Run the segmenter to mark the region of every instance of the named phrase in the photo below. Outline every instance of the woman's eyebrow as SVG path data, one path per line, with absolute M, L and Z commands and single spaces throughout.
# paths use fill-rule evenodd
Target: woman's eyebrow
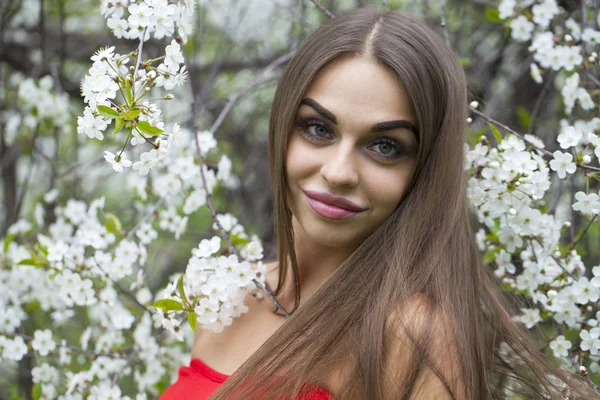
M 418 135 L 416 127 L 410 121 L 404 120 L 393 120 L 395 121 L 390 121 L 378 123 L 372 126 L 370 130 L 373 134 L 374 133 L 401 128 L 405 128 L 411 130 L 415 135 L 418 139 Z M 312 108 L 318 113 L 325 118 L 329 120 L 334 124 L 337 124 L 337 119 L 334 114 L 329 111 L 312 98 L 305 97 L 301 100 L 300 104 L 308 105 Z

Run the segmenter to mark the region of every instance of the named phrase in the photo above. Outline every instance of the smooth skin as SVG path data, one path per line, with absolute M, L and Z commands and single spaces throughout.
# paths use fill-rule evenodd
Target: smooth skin
M 353 251 L 393 213 L 406 192 L 417 163 L 418 135 L 409 128 L 416 125 L 414 111 L 404 87 L 390 70 L 371 59 L 360 56 L 347 56 L 332 63 L 320 72 L 309 87 L 297 112 L 297 123 L 292 131 L 287 152 L 286 171 L 289 185 L 287 194 L 292 213 L 301 288 L 301 306 Z M 268 299 L 258 300 L 252 296 L 247 296 L 246 301 L 249 310 L 221 333 L 217 334 L 198 328 L 192 353 L 192 358 L 198 358 L 217 371 L 231 375 L 285 322 L 285 318 L 273 313 L 273 305 Z M 303 189 L 321 191 L 344 197 L 367 209 L 354 216 L 343 220 L 327 219 L 316 213 L 307 202 Z M 340 370 L 325 378 L 322 386 L 333 394 L 338 393 L 346 369 L 340 365 Z M 294 297 L 289 280 L 277 300 L 287 309 L 293 309 Z M 277 260 L 268 264 L 267 284 L 272 290 L 277 285 Z M 417 386 L 431 387 L 435 396 L 441 393 L 437 382 L 430 384 L 431 374 Z M 397 365 L 400 355 L 395 353 L 390 360 Z M 422 317 L 416 313 L 412 316 L 417 323 Z M 386 382 L 386 387 L 393 391 L 393 382 Z M 371 132 L 375 124 L 380 124 L 377 132 Z M 411 315 L 411 311 L 404 310 L 403 315 Z

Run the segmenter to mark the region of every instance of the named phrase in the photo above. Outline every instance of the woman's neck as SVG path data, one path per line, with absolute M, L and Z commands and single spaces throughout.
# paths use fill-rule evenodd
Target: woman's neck
M 299 275 L 299 283 L 301 298 L 300 305 L 304 304 L 353 252 L 357 246 L 349 247 L 330 247 L 317 242 L 308 236 L 294 217 L 292 223 L 295 239 L 295 250 Z M 277 298 L 281 305 L 287 310 L 293 308 L 295 292 L 293 289 L 293 273 L 291 268 L 291 264 L 288 260 L 288 269 L 286 282 L 280 294 Z

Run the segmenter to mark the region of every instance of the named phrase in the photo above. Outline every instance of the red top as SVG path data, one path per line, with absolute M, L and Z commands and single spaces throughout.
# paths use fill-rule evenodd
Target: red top
M 180 366 L 179 371 L 178 380 L 168 388 L 161 396 L 158 400 L 206 400 L 229 376 L 216 371 L 197 358 L 193 358 L 190 363 L 190 367 L 184 366 Z M 333 396 L 325 390 L 317 386 L 313 386 L 314 390 L 308 395 L 299 398 L 298 400 L 332 400 Z

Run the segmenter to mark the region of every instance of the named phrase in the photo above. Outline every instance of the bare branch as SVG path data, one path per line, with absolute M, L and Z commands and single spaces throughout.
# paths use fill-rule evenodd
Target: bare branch
M 448 31 L 445 18 L 444 0 L 439 0 L 440 4 L 440 8 L 441 26 L 443 30 L 447 47 L 450 48 L 450 44 Z
M 330 19 L 336 18 L 335 17 L 335 15 L 325 7 L 317 0 L 311 0 L 316 6 L 318 8 Z

